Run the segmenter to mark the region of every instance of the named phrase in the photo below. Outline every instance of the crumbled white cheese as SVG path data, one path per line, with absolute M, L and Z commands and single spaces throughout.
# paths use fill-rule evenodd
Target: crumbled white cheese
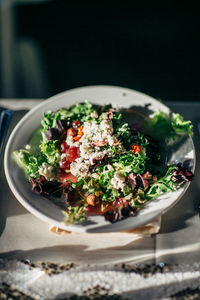
M 73 147 L 79 147 L 80 143 L 79 141 L 75 141 L 75 143 L 72 136 L 68 136 L 70 137 L 67 137 L 65 142 L 66 142 L 68 146 Z
M 70 166 L 70 172 L 75 176 L 77 176 L 86 177 L 89 171 L 89 169 L 90 165 L 88 160 L 82 161 L 81 158 L 77 158 L 79 159 L 76 159 L 76 162 L 72 162 Z
M 39 174 L 44 176 L 46 179 L 46 180 L 50 181 L 53 180 L 54 176 L 53 175 L 53 167 L 47 164 L 48 163 L 43 163 L 41 167 L 39 167 Z
M 115 176 L 111 179 L 111 183 L 112 185 L 115 189 L 119 189 L 123 190 L 125 186 L 125 177 L 123 177 L 120 173 L 117 172 L 113 175 Z
M 111 120 L 106 119 L 106 114 L 105 117 L 99 124 L 95 121 L 88 122 L 84 122 L 83 126 L 83 136 L 79 139 L 80 144 L 79 148 L 80 152 L 80 157 L 78 158 L 71 164 L 70 169 L 71 173 L 75 176 L 79 176 L 83 177 L 87 176 L 90 172 L 88 171 L 90 166 L 94 165 L 94 158 L 103 158 L 106 154 L 108 157 L 112 156 L 112 151 L 110 147 L 107 149 L 102 150 L 101 146 L 97 147 L 92 143 L 99 141 L 106 141 L 107 145 L 111 146 L 115 143 L 119 143 L 119 149 L 121 144 L 117 138 L 113 133 L 113 128 Z M 68 137 L 66 140 L 67 144 L 71 146 L 75 146 L 75 144 L 72 137 Z M 112 168 L 112 166 L 109 167 Z
M 67 145 L 72 146 L 73 146 L 74 142 L 73 137 L 72 136 L 68 136 L 66 139 L 66 141 Z
M 105 120 L 103 119 L 100 124 L 100 127 L 103 132 L 103 137 L 106 138 L 108 134 L 109 135 L 112 135 L 113 133 L 112 121 L 110 120 Z
M 111 146 L 116 142 L 118 141 L 116 137 L 116 136 L 113 135 L 113 131 L 112 122 L 111 120 L 107 120 L 103 119 L 100 124 L 97 124 L 96 121 L 89 122 L 85 122 L 84 125 L 83 132 L 84 134 L 80 140 L 81 143 L 84 144 L 91 144 L 92 142 L 101 141 L 105 141 Z
M 115 136 L 108 135 L 107 138 L 108 143 L 111 147 L 116 141 L 117 140 L 113 137 Z
M 89 144 L 83 142 L 80 146 L 80 156 L 83 157 L 85 158 L 83 159 L 89 159 L 91 154 L 92 154 L 93 150 L 93 147 Z

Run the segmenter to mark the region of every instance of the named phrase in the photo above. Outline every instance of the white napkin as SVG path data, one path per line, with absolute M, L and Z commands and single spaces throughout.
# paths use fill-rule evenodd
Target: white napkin
M 81 296 L 96 295 L 115 295 L 113 294 L 123 295 L 125 299 L 135 299 L 139 300 L 148 299 L 165 299 L 175 294 L 188 288 L 195 289 L 199 287 L 200 273 L 200 263 L 189 265 L 184 264 L 176 266 L 172 266 L 164 272 L 159 270 L 148 276 L 136 271 L 126 273 L 122 267 L 112 265 L 99 267 L 94 265 L 90 266 L 87 265 L 73 268 L 68 271 L 65 271 L 59 274 L 50 276 L 39 268 L 31 269 L 29 266 L 15 260 L 10 261 L 0 260 L 0 288 L 3 287 L 3 283 L 5 283 L 29 296 L 35 299 L 66 299 L 73 295 Z

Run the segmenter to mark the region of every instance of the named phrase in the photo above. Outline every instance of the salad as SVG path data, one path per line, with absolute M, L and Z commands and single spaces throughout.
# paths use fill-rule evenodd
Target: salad
M 167 164 L 167 150 L 170 144 L 184 135 L 192 135 L 192 125 L 190 121 L 185 121 L 180 114 L 166 114 L 160 110 L 149 117 L 144 116 L 139 123 L 133 118 L 129 125 L 124 118 L 126 111 L 115 109 L 110 105 L 100 106 L 94 105 L 86 101 L 52 112 L 50 111 L 44 114 L 39 131 L 41 135 L 37 152 L 29 144 L 23 149 L 14 151 L 14 157 L 19 166 L 23 169 L 29 181 L 33 192 L 47 197 L 62 208 L 65 216 L 65 224 L 84 222 L 90 215 L 101 215 L 109 222 L 113 223 L 135 215 L 146 203 L 165 193 L 177 190 L 184 182 L 191 181 L 193 176 L 192 172 L 181 164 Z

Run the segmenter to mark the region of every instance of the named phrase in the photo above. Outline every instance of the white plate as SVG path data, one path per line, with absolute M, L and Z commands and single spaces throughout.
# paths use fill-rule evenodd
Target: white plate
M 137 227 L 142 225 L 161 215 L 178 201 L 188 188 L 189 182 L 177 191 L 165 194 L 161 196 L 157 199 L 148 203 L 145 208 L 141 210 L 139 214 L 135 217 L 130 217 L 122 221 L 112 224 L 106 221 L 100 216 L 90 217 L 88 222 L 84 225 L 76 225 L 66 226 L 63 222 L 63 215 L 61 210 L 49 200 L 43 197 L 37 195 L 31 191 L 31 187 L 22 170 L 16 166 L 16 164 L 12 158 L 13 151 L 17 149 L 24 148 L 29 141 L 34 132 L 39 126 L 44 112 L 47 112 L 48 110 L 55 111 L 60 108 L 87 100 L 93 103 L 102 105 L 106 103 L 110 103 L 116 107 L 123 107 L 128 108 L 132 106 L 143 109 L 148 106 L 148 110 L 155 111 L 160 109 L 167 113 L 171 112 L 167 107 L 160 102 L 148 96 L 138 92 L 125 88 L 109 86 L 89 86 L 70 90 L 57 95 L 43 102 L 26 114 L 16 126 L 9 138 L 5 152 L 5 158 L 4 163 L 7 180 L 11 189 L 15 196 L 25 208 L 39 218 L 49 223 L 60 227 L 60 228 L 78 232 L 106 232 L 119 231 Z M 183 162 L 187 160 L 192 169 L 194 169 L 195 161 L 195 155 L 193 143 L 191 138 L 187 137 L 174 150 L 170 161 Z

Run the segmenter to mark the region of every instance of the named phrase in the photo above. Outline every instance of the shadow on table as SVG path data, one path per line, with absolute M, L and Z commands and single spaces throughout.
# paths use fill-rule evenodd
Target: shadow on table
M 192 189 L 193 188 L 193 184 L 192 183 L 189 189 L 186 193 L 180 200 L 178 203 L 162 216 L 162 219 L 160 232 L 163 233 L 167 233 L 177 231 L 181 229 L 185 228 L 190 225 L 189 224 L 190 220 L 197 214 L 197 209 L 195 206 L 195 196 L 191 196 L 194 195 L 194 189 L 193 189 L 193 193 L 191 195 L 190 189 Z
M 16 260 L 28 259 L 32 262 L 44 261 L 49 261 L 57 263 L 69 263 L 73 262 L 79 264 L 93 264 L 97 263 L 100 264 L 115 263 L 126 262 L 132 263 L 130 262 L 138 263 L 143 262 L 154 263 L 154 241 L 152 237 L 147 237 L 132 241 L 125 245 L 121 246 L 117 246 L 105 248 L 91 249 L 90 251 L 87 246 L 82 244 L 78 245 L 73 244 L 71 245 L 61 245 L 49 247 L 38 248 L 31 250 L 24 251 L 20 250 L 12 251 L 0 254 L 0 258 L 5 259 L 18 259 Z

